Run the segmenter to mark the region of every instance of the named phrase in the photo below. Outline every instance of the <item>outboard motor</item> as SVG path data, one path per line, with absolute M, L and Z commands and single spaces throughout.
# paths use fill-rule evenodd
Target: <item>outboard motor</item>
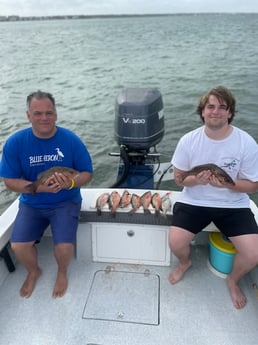
M 120 154 L 111 153 L 110 155 L 118 155 L 121 157 L 117 182 L 111 187 L 123 187 L 134 188 L 136 187 L 153 189 L 153 164 L 159 159 L 159 155 L 156 151 L 155 147 L 162 139 L 164 135 L 164 118 L 162 97 L 158 89 L 146 88 L 130 88 L 122 91 L 117 97 L 115 107 L 115 138 L 120 147 Z M 149 151 L 154 146 L 154 153 Z

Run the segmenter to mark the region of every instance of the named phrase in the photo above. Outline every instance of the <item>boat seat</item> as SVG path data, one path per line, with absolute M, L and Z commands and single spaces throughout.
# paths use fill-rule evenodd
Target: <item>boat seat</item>
M 13 262 L 9 253 L 8 247 L 11 231 L 12 225 L 17 214 L 19 201 L 16 199 L 2 214 L 0 217 L 0 255 L 4 260 L 9 271 L 9 272 L 13 272 L 15 269 Z

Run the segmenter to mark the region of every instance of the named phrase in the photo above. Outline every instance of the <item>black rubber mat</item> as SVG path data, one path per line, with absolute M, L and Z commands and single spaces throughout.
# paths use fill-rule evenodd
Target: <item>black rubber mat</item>
M 172 221 L 172 215 L 170 214 L 165 215 L 161 214 L 157 215 L 153 214 L 135 213 L 132 214 L 123 212 L 117 212 L 114 217 L 110 212 L 103 212 L 99 216 L 96 211 L 80 211 L 80 223 L 89 222 L 99 222 L 128 223 L 139 224 L 162 225 L 166 225 L 170 226 Z

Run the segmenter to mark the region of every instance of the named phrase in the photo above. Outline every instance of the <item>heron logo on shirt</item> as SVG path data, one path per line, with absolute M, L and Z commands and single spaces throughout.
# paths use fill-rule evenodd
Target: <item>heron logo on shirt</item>
M 56 152 L 55 154 L 49 154 L 41 155 L 29 156 L 29 162 L 30 166 L 39 165 L 46 163 L 44 162 L 49 162 L 62 161 L 64 157 L 64 155 L 60 148 L 55 148 Z

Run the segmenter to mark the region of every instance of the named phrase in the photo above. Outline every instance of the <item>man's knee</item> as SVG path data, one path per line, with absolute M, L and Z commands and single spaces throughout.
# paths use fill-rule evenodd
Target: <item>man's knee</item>
M 190 244 L 195 235 L 195 234 L 181 228 L 172 226 L 170 229 L 169 234 L 169 244 L 171 249 L 175 248 L 179 248 L 184 247 Z
M 58 254 L 62 255 L 63 253 L 63 255 L 71 253 L 74 251 L 74 244 L 72 243 L 57 243 L 56 245 L 55 243 L 54 250 L 56 254 Z
M 9 243 L 11 244 L 11 247 L 13 251 L 21 249 L 26 249 L 26 248 L 34 246 L 35 242 L 36 241 L 32 241 L 28 242 L 13 242 Z

